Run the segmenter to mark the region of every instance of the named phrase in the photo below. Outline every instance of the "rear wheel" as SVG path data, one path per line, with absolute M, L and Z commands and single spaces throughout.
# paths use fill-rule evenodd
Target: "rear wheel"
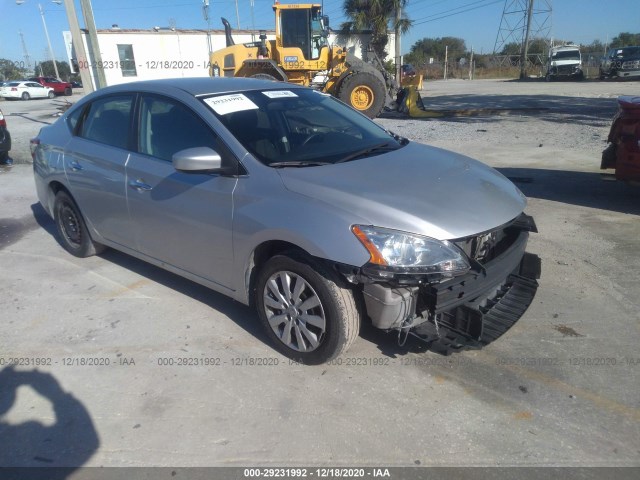
M 68 88 L 65 88 L 64 93 L 65 96 L 71 96 L 72 94 L 72 89 L 70 87 L 66 87 Z
M 382 81 L 372 74 L 367 72 L 355 72 L 343 80 L 339 88 L 338 94 L 338 98 L 352 107 L 371 118 L 377 117 L 383 109 L 386 95 L 386 88 Z
M 319 364 L 333 359 L 348 349 L 358 336 L 360 324 L 360 316 L 352 289 L 344 288 L 336 274 L 310 258 L 296 253 L 289 255 L 279 255 L 272 258 L 265 264 L 259 273 L 256 281 L 255 302 L 260 319 L 276 349 L 286 356 L 306 364 Z
M 88 257 L 102 252 L 105 248 L 103 245 L 93 242 L 80 211 L 72 197 L 64 191 L 61 191 L 56 194 L 54 205 L 54 218 L 59 236 L 60 242 L 64 249 L 73 255 L 81 258 Z
M 255 74 L 250 77 L 251 78 L 260 79 L 264 80 L 277 81 L 277 79 L 273 76 L 269 74 L 259 73 L 261 74 Z
M 21 97 L 22 100 L 26 101 L 30 99 L 30 96 L 28 92 L 23 92 L 22 96 Z

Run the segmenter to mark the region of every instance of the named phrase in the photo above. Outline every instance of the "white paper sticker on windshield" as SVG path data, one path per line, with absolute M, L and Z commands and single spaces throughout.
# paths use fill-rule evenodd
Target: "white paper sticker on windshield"
M 211 107 L 214 111 L 220 115 L 224 115 L 235 112 L 256 109 L 260 108 L 243 94 L 231 94 L 221 96 L 208 98 L 204 99 L 204 102 Z
M 263 91 L 262 93 L 266 96 L 270 98 L 276 98 L 293 97 L 297 97 L 297 96 L 294 92 L 290 91 Z

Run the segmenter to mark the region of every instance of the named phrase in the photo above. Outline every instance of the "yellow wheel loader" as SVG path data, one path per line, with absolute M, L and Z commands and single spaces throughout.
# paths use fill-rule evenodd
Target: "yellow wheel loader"
M 394 79 L 384 68 L 378 57 L 372 52 L 367 52 L 367 58 L 363 60 L 348 52 L 343 47 L 328 45 L 329 18 L 321 14 L 321 4 L 294 4 L 288 5 L 276 3 L 273 7 L 275 14 L 275 40 L 268 40 L 265 31 L 260 31 L 259 41 L 235 45 L 229 22 L 223 18 L 227 47 L 210 54 L 210 75 L 214 77 L 250 77 L 283 81 L 311 87 L 334 96 L 371 118 L 377 117 L 385 106 L 393 106 L 398 87 Z

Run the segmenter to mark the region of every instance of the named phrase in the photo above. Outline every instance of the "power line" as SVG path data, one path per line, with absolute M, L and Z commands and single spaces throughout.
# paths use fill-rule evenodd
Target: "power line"
M 500 3 L 504 0 L 495 0 L 488 3 L 474 7 L 461 11 L 448 14 L 426 20 L 412 23 L 412 26 L 414 26 L 439 20 L 452 16 L 464 13 L 481 8 L 483 8 L 495 4 Z
M 452 8 L 441 12 L 439 12 L 415 19 L 416 21 L 420 21 L 426 19 L 438 16 L 444 14 L 449 14 L 450 12 L 454 12 L 463 8 L 485 2 L 486 0 L 478 0 L 473 2 L 455 7 Z M 442 2 L 437 2 L 440 3 Z M 464 12 L 459 12 L 462 13 Z

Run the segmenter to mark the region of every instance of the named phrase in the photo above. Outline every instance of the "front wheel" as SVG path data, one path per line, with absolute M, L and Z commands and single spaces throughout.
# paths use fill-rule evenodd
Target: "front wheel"
M 310 258 L 296 253 L 289 255 L 278 255 L 268 260 L 259 273 L 256 281 L 255 302 L 260 319 L 276 349 L 286 356 L 302 363 L 313 365 L 329 361 L 346 351 L 358 336 L 360 325 L 360 314 L 357 307 L 353 291 L 340 285 L 340 281 L 336 274 Z
M 70 195 L 64 191 L 60 191 L 56 195 L 53 209 L 55 222 L 61 244 L 68 252 L 77 257 L 84 258 L 100 253 L 106 248 L 102 245 L 94 242 L 91 238 L 85 222 L 77 205 Z
M 55 95 L 53 91 L 49 91 L 47 96 L 48 96 L 49 99 L 53 99 L 55 96 Z

